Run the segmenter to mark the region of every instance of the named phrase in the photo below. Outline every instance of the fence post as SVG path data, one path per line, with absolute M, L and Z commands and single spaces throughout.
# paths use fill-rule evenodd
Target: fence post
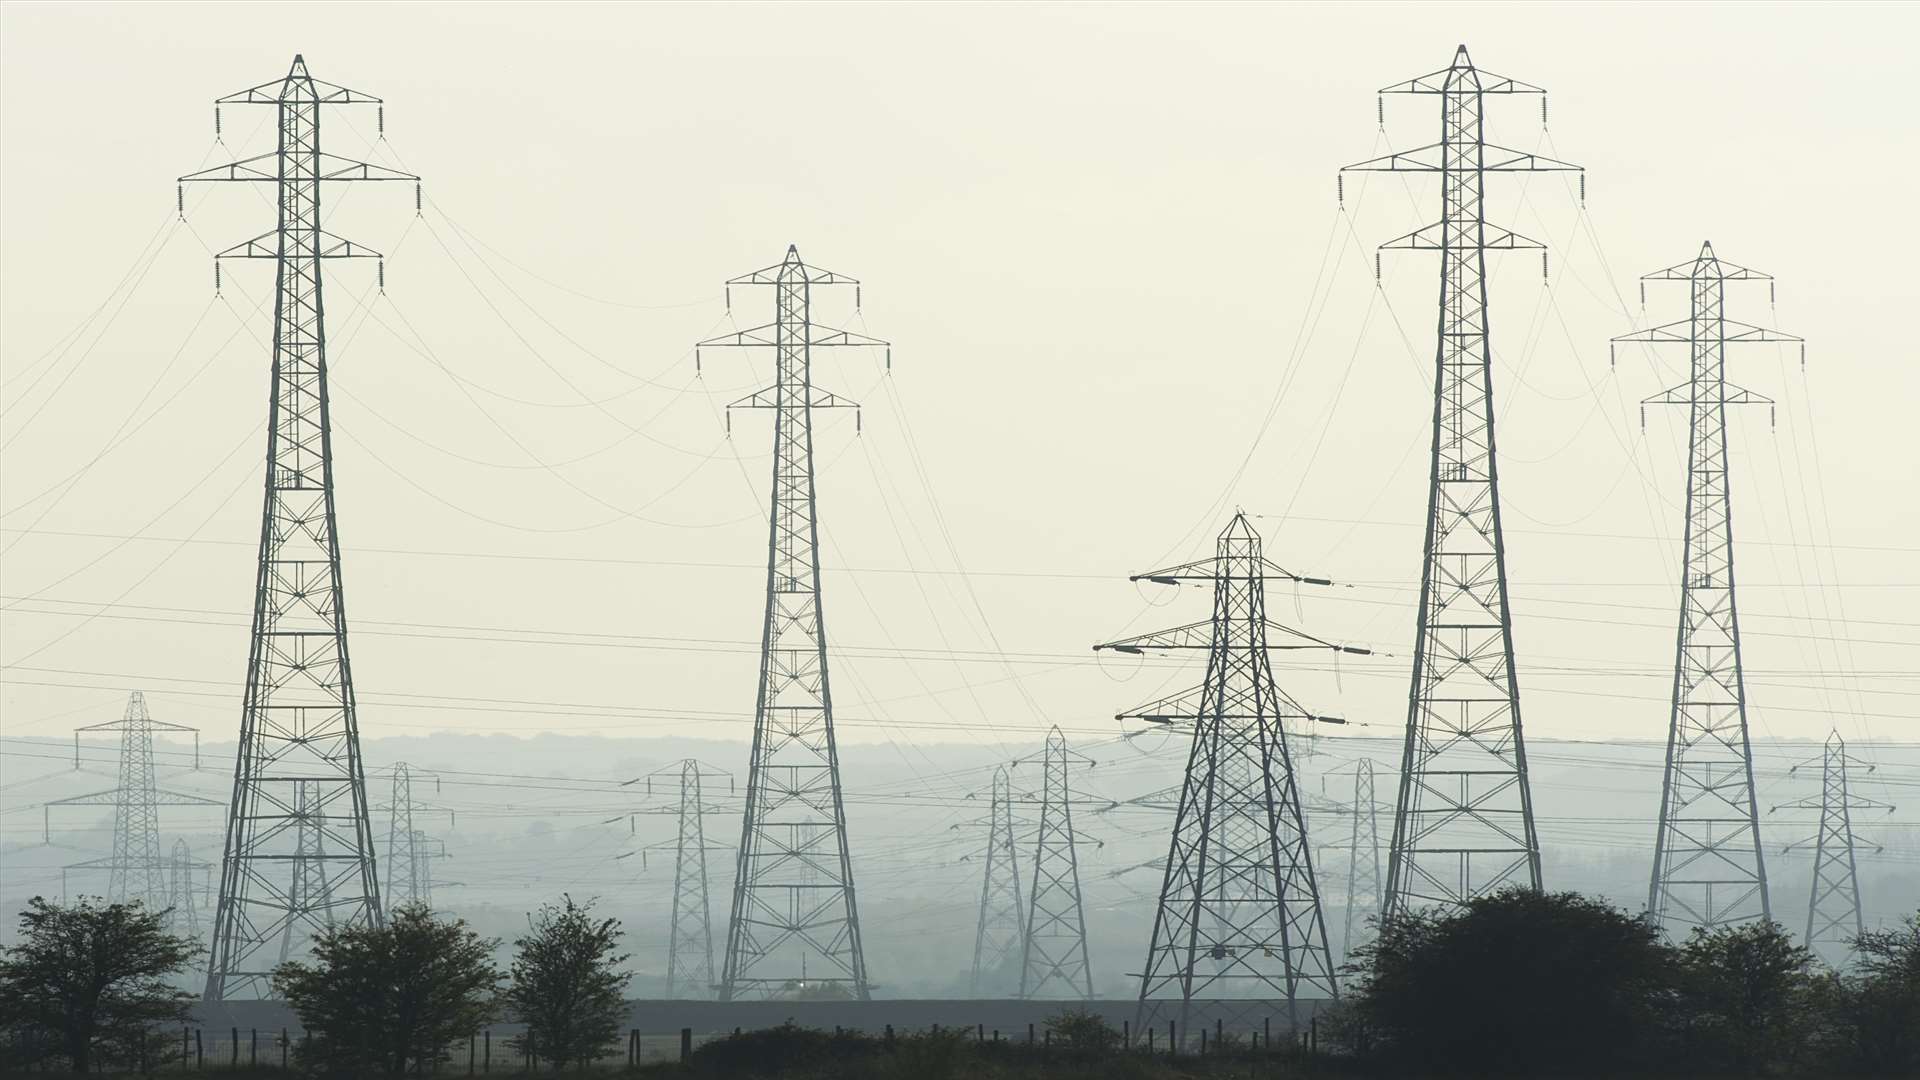
M 196 1071 L 204 1071 L 204 1051 L 203 1028 L 194 1028 L 194 1048 L 196 1063 Z
M 1123 1038 L 1123 1049 L 1131 1049 L 1130 1034 L 1130 1020 L 1123 1020 L 1123 1028 L 1122 1032 Z
M 884 1032 L 884 1041 L 890 1048 L 894 1041 L 894 1028 L 890 1023 L 885 1025 Z
M 1169 1020 L 1169 1050 L 1170 1056 L 1177 1056 L 1178 1052 L 1177 1030 L 1176 1021 Z
M 693 1031 L 691 1027 L 683 1027 L 680 1031 L 680 1061 L 685 1062 L 690 1060 L 692 1052 L 692 1037 Z
M 1268 1053 L 1272 1054 L 1272 1042 L 1270 1026 L 1271 1020 L 1271 1016 L 1263 1017 L 1263 1042 Z
M 482 1073 L 490 1073 L 491 1043 L 491 1032 L 490 1027 L 483 1030 L 483 1050 Z
M 231 1030 L 230 1059 L 230 1066 L 237 1067 L 238 1059 L 238 1030 L 236 1025 Z
M 982 1023 L 977 1025 L 977 1034 L 976 1041 L 984 1043 L 985 1039 L 985 1031 L 984 1024 Z
M 529 1070 L 531 1074 L 537 1074 L 536 1038 L 532 1029 L 530 1027 L 526 1033 L 526 1042 Z
M 1000 1040 L 1000 1034 L 999 1029 L 993 1029 L 993 1041 L 997 1044 Z
M 182 1033 L 182 1059 L 183 1071 L 186 1067 L 187 1060 L 191 1052 L 191 1041 L 189 1029 L 183 1024 Z
M 1223 1033 L 1224 1029 L 1222 1018 L 1216 1016 L 1215 1046 L 1217 1050 L 1224 1045 Z
M 1154 1047 L 1155 1029 L 1150 1026 L 1147 1029 L 1147 1050 L 1150 1057 L 1154 1052 Z
M 290 1048 L 290 1035 L 288 1029 L 283 1027 L 281 1042 L 281 1066 L 284 1070 L 287 1067 Z
M 1310 1052 L 1317 1054 L 1317 1015 L 1310 1016 Z
M 1207 1035 L 1203 1024 L 1199 1030 L 1199 1039 L 1198 1052 L 1200 1056 L 1204 1057 L 1207 1052 Z
M 257 1028 L 250 1028 L 250 1066 L 257 1066 L 258 1062 L 258 1036 Z
M 1029 1046 L 1035 1042 L 1035 1025 L 1030 1021 L 1028 1027 L 1028 1040 Z

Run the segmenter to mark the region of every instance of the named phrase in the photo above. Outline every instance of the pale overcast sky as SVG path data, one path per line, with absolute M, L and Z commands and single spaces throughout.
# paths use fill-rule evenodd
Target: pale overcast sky
M 1683 290 L 1652 289 L 1642 315 L 1635 277 L 1691 257 L 1702 243 L 1779 281 L 1734 291 L 1731 315 L 1807 337 L 1807 354 L 1764 346 L 1735 354 L 1730 378 L 1781 403 L 1744 412 L 1732 428 L 1736 546 L 1756 734 L 1914 738 L 1920 375 L 1908 322 L 1920 228 L 1913 197 L 1912 6 L 588 5 L 5 5 L 0 19 L 0 709 L 8 735 L 46 737 L 118 715 L 128 689 L 145 688 L 158 716 L 228 740 L 237 726 L 259 521 L 271 266 L 229 264 L 218 301 L 209 254 L 273 227 L 266 193 L 228 184 L 188 190 L 186 225 L 173 220 L 177 175 L 271 146 L 268 110 L 228 107 L 215 145 L 213 98 L 279 77 L 300 51 L 317 77 L 385 98 L 385 143 L 370 108 L 328 112 L 323 145 L 425 175 L 424 215 L 405 184 L 330 187 L 330 229 L 388 252 L 384 297 L 369 265 L 328 265 L 339 508 L 362 731 L 748 735 L 764 581 L 769 418 L 719 412 L 766 373 L 765 360 L 710 353 L 697 379 L 689 345 L 728 326 L 720 282 L 799 249 L 810 262 L 863 279 L 865 311 L 829 296 L 820 316 L 895 342 L 890 376 L 878 355 L 820 356 L 816 381 L 864 402 L 863 423 L 827 415 L 816 428 L 829 621 L 842 739 L 987 740 L 1024 753 L 1053 721 L 1083 739 L 1117 732 L 1113 713 L 1199 678 L 1174 661 L 1094 660 L 1096 640 L 1205 617 L 1206 597 L 1127 584 L 1126 574 L 1203 555 L 1236 505 L 1254 515 L 1276 561 L 1356 586 L 1269 600 L 1276 617 L 1393 656 L 1282 663 L 1281 677 L 1299 699 L 1393 738 L 1402 729 L 1424 507 L 1437 265 L 1431 255 L 1389 255 L 1376 292 L 1372 247 L 1439 215 L 1430 178 L 1352 180 L 1336 206 L 1338 166 L 1438 139 L 1433 98 L 1390 98 L 1378 130 L 1375 89 L 1443 67 L 1462 41 L 1482 68 L 1549 88 L 1549 127 L 1531 97 L 1489 103 L 1490 139 L 1588 166 L 1586 210 L 1562 175 L 1490 179 L 1490 216 L 1553 246 L 1547 287 L 1531 252 L 1499 259 L 1490 303 L 1524 721 L 1538 737 L 1663 739 L 1673 651 L 1685 418 L 1636 404 L 1682 378 L 1684 356 L 1607 351 L 1608 337 L 1686 315 Z M 766 295 L 735 290 L 738 325 L 767 321 Z

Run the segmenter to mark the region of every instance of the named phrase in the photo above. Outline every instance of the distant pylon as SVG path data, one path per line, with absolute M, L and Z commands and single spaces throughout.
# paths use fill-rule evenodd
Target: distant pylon
M 801 981 L 838 987 L 861 1001 L 871 997 L 860 932 L 833 722 L 822 606 L 812 418 L 814 409 L 857 407 L 855 402 L 812 386 L 810 363 L 813 348 L 887 345 L 879 340 L 815 325 L 810 304 L 813 287 L 859 284 L 852 278 L 806 265 L 791 245 L 782 263 L 730 280 L 727 286 L 771 285 L 775 291 L 775 321 L 704 342 L 699 347 L 771 347 L 774 351 L 775 383 L 729 405 L 775 411 L 767 593 L 752 749 L 720 999 L 779 997 Z M 817 977 L 802 970 L 810 957 L 819 960 Z
M 197 868 L 185 839 L 177 839 L 172 847 L 168 865 L 167 907 L 171 910 L 169 931 L 197 943 L 201 941 L 203 932 L 194 896 L 194 873 Z
M 1870 773 L 1875 766 L 1850 755 L 1837 730 L 1830 733 L 1821 758 L 1822 791 L 1818 799 L 1806 798 L 1774 808 L 1818 809 L 1820 815 L 1818 829 L 1813 839 L 1788 846 L 1788 850 L 1810 846 L 1815 850 L 1806 932 L 1801 944 L 1830 958 L 1842 954 L 1865 929 L 1857 877 L 1856 840 L 1852 825 L 1852 811 L 1867 809 L 1893 810 L 1894 806 L 1854 794 L 1850 789 L 1849 768 L 1862 766 Z M 1802 766 L 1795 766 L 1789 773 L 1797 773 Z M 1878 845 L 1867 845 L 1878 853 Z
M 1429 502 L 1407 724 L 1385 899 L 1388 913 L 1429 905 L 1451 906 L 1513 884 L 1541 888 L 1540 860 L 1524 748 L 1498 491 L 1488 318 L 1486 251 L 1543 249 L 1543 245 L 1485 221 L 1482 185 L 1488 172 L 1576 170 L 1580 167 L 1485 142 L 1482 104 L 1487 95 L 1544 94 L 1540 88 L 1475 69 L 1463 44 L 1448 68 L 1381 90 L 1382 94 L 1430 94 L 1441 98 L 1441 141 L 1348 167 L 1345 171 L 1424 172 L 1441 177 L 1441 219 L 1380 248 L 1441 253 L 1441 286 Z
M 272 368 L 263 512 L 250 651 L 205 999 L 268 997 L 278 944 L 294 921 L 310 933 L 325 926 L 325 915 L 296 895 L 295 866 L 297 787 L 310 784 L 308 821 L 326 832 L 327 911 L 347 926 L 379 925 L 382 915 L 347 640 L 335 501 L 321 263 L 329 258 L 378 258 L 378 252 L 325 231 L 320 194 L 323 181 L 419 180 L 414 176 L 321 151 L 321 107 L 378 103 L 380 99 L 314 79 L 298 55 L 284 77 L 217 100 L 219 104 L 265 104 L 277 112 L 275 150 L 188 175 L 180 180 L 274 184 L 277 227 L 216 257 L 272 259 L 276 265 Z
M 296 840 L 294 849 L 293 886 L 290 897 L 294 910 L 302 912 L 318 911 L 326 928 L 332 930 L 334 922 L 326 865 L 324 830 L 315 819 L 319 811 L 314 798 L 314 785 L 299 781 L 295 787 Z M 295 925 L 304 925 L 304 920 L 290 918 L 284 926 L 280 946 L 280 956 L 283 963 L 291 958 Z
M 1373 760 L 1363 757 L 1356 763 L 1354 777 L 1352 833 L 1349 848 L 1349 867 L 1341 957 L 1343 963 L 1351 962 L 1353 950 L 1362 940 L 1355 934 L 1366 935 L 1365 918 L 1379 913 L 1381 904 L 1378 818 L 1375 793 Z
M 1059 726 L 1051 727 L 1043 753 L 1043 786 L 1028 911 L 1022 949 L 1021 999 L 1062 995 L 1086 998 L 1092 997 L 1092 981 L 1071 811 L 1072 793 L 1069 784 L 1069 764 L 1074 761 L 1091 763 L 1091 759 L 1070 750 Z
M 388 908 L 416 901 L 431 905 L 431 875 L 430 862 L 422 842 L 424 834 L 415 825 L 415 805 L 412 794 L 412 770 L 407 762 L 399 762 L 394 766 L 389 806 L 388 869 Z
M 713 952 L 701 778 L 701 765 L 691 758 L 681 764 L 668 978 L 668 997 L 672 999 L 711 999 L 717 984 Z
M 118 731 L 121 735 L 118 776 L 119 784 L 113 789 L 46 802 L 43 816 L 54 806 L 109 805 L 114 807 L 113 849 L 110 857 L 71 864 L 64 869 L 107 869 L 109 877 L 107 897 L 111 903 L 140 902 L 150 910 L 160 910 L 169 895 L 169 860 L 161 853 L 158 816 L 159 805 L 220 806 L 219 800 L 159 789 L 156 783 L 153 741 L 155 730 L 195 733 L 197 766 L 197 731 L 193 728 L 152 719 L 142 692 L 132 691 L 122 719 L 75 728 L 75 768 L 79 767 L 79 739 L 84 732 Z
M 1646 400 L 1645 404 L 1679 404 L 1689 408 L 1688 473 L 1680 607 L 1668 743 L 1648 902 L 1651 916 L 1670 928 L 1718 926 L 1772 917 L 1758 820 L 1735 597 L 1725 412 L 1729 405 L 1773 404 L 1769 399 L 1726 383 L 1726 345 L 1749 342 L 1799 342 L 1798 338 L 1726 319 L 1724 294 L 1727 281 L 1772 281 L 1768 275 L 1719 260 L 1708 243 L 1695 259 L 1643 276 L 1642 281 L 1688 282 L 1691 296 L 1690 318 L 1615 338 L 1614 343 L 1685 344 L 1691 357 L 1689 381 Z
M 969 985 L 969 996 L 978 999 L 986 992 L 998 996 L 1015 987 L 1010 965 L 1024 947 L 1022 898 L 1018 864 L 1010 776 L 1002 766 L 994 774 L 975 947 Z
M 1342 722 L 1308 712 L 1277 686 L 1271 670 L 1270 649 L 1326 649 L 1363 654 L 1368 650 L 1329 643 L 1268 619 L 1264 585 L 1269 578 L 1322 585 L 1331 583 L 1294 574 L 1268 560 L 1246 516 L 1237 512 L 1218 538 L 1215 556 L 1132 577 L 1172 586 L 1191 581 L 1211 588 L 1213 615 L 1207 620 L 1097 646 L 1135 654 L 1162 649 L 1206 649 L 1207 665 L 1204 683 L 1121 715 L 1156 723 L 1192 725 L 1193 734 L 1163 882 L 1140 986 L 1138 1022 L 1144 1030 L 1170 1018 L 1185 1030 L 1195 1000 L 1244 1001 L 1234 1020 L 1241 1025 L 1276 1007 L 1293 1014 L 1298 997 L 1337 998 L 1338 992 L 1298 783 L 1289 748 L 1289 724 L 1300 730 L 1317 721 Z

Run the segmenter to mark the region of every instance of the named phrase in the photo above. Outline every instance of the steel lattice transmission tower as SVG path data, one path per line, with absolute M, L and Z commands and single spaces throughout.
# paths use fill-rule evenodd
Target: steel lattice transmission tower
M 121 719 L 75 729 L 75 769 L 80 766 L 79 743 L 82 733 L 114 731 L 121 733 L 117 787 L 108 790 L 46 802 L 43 816 L 54 806 L 110 805 L 115 809 L 111 857 L 71 864 L 63 869 L 107 869 L 109 876 L 107 899 L 113 903 L 138 901 L 151 910 L 160 910 L 169 896 L 169 859 L 161 853 L 158 807 L 162 805 L 221 805 L 218 800 L 161 789 L 157 786 L 153 744 L 155 731 L 194 732 L 198 765 L 198 731 L 186 726 L 155 720 L 150 714 L 143 692 L 132 691 Z
M 420 844 L 421 832 L 415 827 L 411 767 L 405 762 L 397 762 L 393 770 L 389 806 L 389 832 L 387 840 L 388 886 L 387 898 L 389 908 L 415 901 L 431 903 L 430 868 Z
M 679 769 L 679 802 L 676 819 L 675 872 L 667 979 L 667 996 L 671 999 L 710 999 L 717 984 L 712 939 L 704 816 L 700 762 L 686 758 Z
M 1894 810 L 1893 805 L 1856 795 L 1849 787 L 1849 768 L 1862 767 L 1870 773 L 1875 766 L 1850 755 L 1837 731 L 1830 732 L 1821 757 L 1821 795 L 1816 799 L 1802 799 L 1776 808 L 1818 809 L 1819 827 L 1812 841 L 1788 846 L 1815 849 L 1807 926 L 1802 945 L 1815 950 L 1824 945 L 1835 953 L 1846 948 L 1865 931 L 1857 877 L 1856 840 L 1852 826 L 1852 812 L 1864 809 Z M 1867 845 L 1878 853 L 1878 845 Z M 1796 765 L 1790 774 L 1804 767 Z
M 194 873 L 205 866 L 193 860 L 190 849 L 184 839 L 175 839 L 168 862 L 167 906 L 171 910 L 169 931 L 197 943 L 201 940 L 203 930 L 194 896 Z
M 264 503 L 250 653 L 206 992 L 207 1000 L 268 996 L 276 943 L 294 921 L 313 931 L 329 916 L 348 925 L 379 924 L 382 916 L 347 642 L 330 437 L 322 260 L 377 257 L 376 252 L 323 230 L 321 190 L 328 181 L 417 180 L 415 176 L 323 152 L 320 114 L 326 106 L 379 103 L 378 98 L 313 79 L 298 55 L 285 77 L 220 99 L 218 104 L 261 104 L 277 110 L 277 146 L 270 152 L 182 177 L 182 181 L 260 182 L 275 186 L 276 229 L 226 251 L 219 257 L 272 259 L 275 264 L 275 316 Z M 304 890 L 294 879 L 295 821 L 304 821 L 325 835 L 324 891 Z M 309 812 L 298 810 L 302 784 L 307 788 Z M 315 895 L 330 899 L 325 912 L 312 907 Z
M 1648 904 L 1649 913 L 1667 927 L 1713 927 L 1771 916 L 1752 767 L 1735 595 L 1726 431 L 1727 407 L 1772 402 L 1726 382 L 1726 347 L 1732 343 L 1801 341 L 1795 337 L 1729 320 L 1725 314 L 1725 284 L 1730 281 L 1772 281 L 1768 275 L 1721 261 L 1705 243 L 1696 258 L 1643 277 L 1642 281 L 1687 282 L 1691 296 L 1690 318 L 1615 338 L 1616 343 L 1685 344 L 1690 352 L 1690 378 L 1645 403 L 1685 405 L 1690 414 L 1686 510 L 1680 606 L 1669 737 Z
M 654 780 L 672 776 L 678 787 L 678 799 L 674 805 L 650 807 L 631 812 L 630 825 L 640 816 L 674 816 L 677 825 L 674 840 L 639 847 L 643 868 L 648 864 L 648 852 L 669 850 L 673 852 L 675 873 L 668 948 L 666 997 L 677 1000 L 711 1000 L 719 984 L 714 962 L 709 893 L 708 853 L 732 850 L 725 846 L 706 843 L 704 817 L 724 810 L 723 806 L 705 801 L 703 777 L 726 776 L 732 792 L 732 775 L 689 757 L 643 777 L 649 798 L 654 795 Z
M 1365 916 L 1380 913 L 1382 903 L 1379 849 L 1379 832 L 1373 760 L 1362 757 L 1355 765 L 1353 796 L 1353 814 L 1349 853 L 1349 868 L 1341 955 L 1343 963 L 1350 961 L 1356 944 L 1356 926 L 1365 934 Z
M 1000 993 L 1013 988 L 1011 964 L 1024 949 L 1024 918 L 1017 852 L 1011 780 L 1005 767 L 996 769 L 993 779 L 979 914 L 969 988 L 970 997 L 979 998 L 984 988 Z
M 801 980 L 838 986 L 862 1001 L 870 997 L 860 933 L 833 723 L 820 578 L 818 521 L 815 497 L 813 411 L 857 406 L 853 401 L 813 387 L 810 365 L 814 348 L 887 345 L 880 340 L 815 325 L 811 305 L 813 288 L 859 284 L 854 278 L 809 266 L 791 245 L 782 263 L 730 280 L 726 285 L 772 286 L 775 296 L 775 321 L 700 343 L 704 347 L 765 347 L 774 350 L 775 383 L 728 406 L 771 409 L 775 414 L 767 594 L 751 756 L 720 1000 L 778 996 Z M 810 958 L 820 960 L 815 977 L 804 968 Z
M 1441 220 L 1381 246 L 1383 250 L 1438 251 L 1441 263 L 1431 481 L 1406 737 L 1388 871 L 1387 912 L 1426 905 L 1452 905 L 1514 883 L 1540 889 L 1541 870 L 1522 733 L 1497 479 L 1488 312 L 1486 252 L 1543 248 L 1540 244 L 1484 220 L 1483 186 L 1487 173 L 1579 170 L 1578 166 L 1489 144 L 1483 136 L 1483 103 L 1488 95 L 1543 94 L 1538 87 L 1477 70 L 1462 45 L 1448 68 L 1381 90 L 1382 94 L 1438 95 L 1441 106 L 1440 142 L 1347 167 L 1347 171 L 1436 173 L 1441 179 Z
M 1091 764 L 1091 759 L 1070 750 L 1058 726 L 1051 727 L 1043 751 L 1043 783 L 1028 911 L 1023 938 L 1019 997 L 1031 999 L 1065 992 L 1068 996 L 1086 998 L 1093 996 L 1075 838 L 1071 813 L 1070 763 L 1077 761 Z
M 417 817 L 421 811 L 448 812 L 450 827 L 457 821 L 453 810 L 422 802 L 413 795 L 413 784 L 419 773 L 408 762 L 397 762 L 393 768 L 390 799 L 385 808 L 389 815 L 389 832 L 387 840 L 388 876 L 387 907 L 416 902 L 432 907 L 434 884 L 456 885 L 460 882 L 435 882 L 432 871 L 432 860 L 447 857 L 444 843 L 418 827 Z M 433 777 L 437 792 L 439 784 L 438 777 Z
M 1327 649 L 1365 654 L 1367 650 L 1330 644 L 1268 619 L 1264 585 L 1269 578 L 1325 585 L 1327 580 L 1297 576 L 1265 558 L 1260 537 L 1238 512 L 1218 538 L 1215 556 L 1132 577 L 1164 584 L 1199 583 L 1212 590 L 1213 612 L 1207 620 L 1096 647 L 1127 652 L 1168 649 L 1207 650 L 1204 683 L 1121 715 L 1153 722 L 1191 724 L 1193 734 L 1140 991 L 1142 1029 L 1173 1017 L 1184 1031 L 1191 1002 L 1210 999 L 1284 1006 L 1291 1017 L 1298 996 L 1336 998 L 1338 994 L 1299 787 L 1288 744 L 1289 724 L 1300 731 L 1322 717 L 1309 712 L 1277 686 L 1271 669 L 1270 650 Z
M 324 831 L 314 819 L 319 810 L 314 797 L 316 785 L 297 781 L 295 792 L 295 823 L 296 835 L 293 854 L 292 897 L 297 909 L 319 911 L 327 929 L 334 928 L 333 910 L 327 875 Z M 296 920 L 288 920 L 283 927 L 280 946 L 280 960 L 285 963 L 291 956 Z

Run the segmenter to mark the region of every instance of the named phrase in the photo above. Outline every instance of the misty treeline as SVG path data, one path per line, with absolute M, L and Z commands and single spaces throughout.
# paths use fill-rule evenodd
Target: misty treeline
M 1386 1075 L 1558 1076 L 1920 1076 L 1920 910 L 1891 930 L 1865 932 L 1853 941 L 1845 971 L 1829 970 L 1777 923 L 1753 922 L 1694 933 L 1671 942 L 1652 921 L 1573 892 L 1542 894 L 1518 888 L 1470 900 L 1458 911 L 1416 913 L 1381 920 L 1374 940 L 1354 952 L 1347 999 L 1325 1014 L 1322 1031 L 1339 1050 Z
M 1215 1041 L 1207 1057 L 1130 1047 L 1098 1015 L 1066 1007 L 1048 1023 L 1043 1045 L 980 1041 L 967 1029 L 875 1036 L 784 1027 L 708 1041 L 688 1061 L 641 1067 L 667 1075 L 813 1078 L 1072 1077 L 1311 1077 L 1528 1076 L 1799 1077 L 1920 1075 L 1920 910 L 1892 929 L 1861 934 L 1843 971 L 1828 970 L 1776 923 L 1747 923 L 1669 941 L 1652 922 L 1582 895 L 1515 889 L 1470 901 L 1458 910 L 1387 917 L 1349 965 L 1346 997 L 1317 1013 L 1318 1049 Z M 527 1025 L 512 1049 L 552 1072 L 584 1070 L 617 1047 L 626 1010 L 620 924 L 565 896 L 533 913 L 505 972 L 491 959 L 498 943 L 418 904 L 399 907 L 378 927 L 341 928 L 316 935 L 310 959 L 281 965 L 273 980 L 306 1028 L 292 1055 L 298 1072 L 325 1077 L 405 1076 L 437 1072 L 472 1034 L 498 1019 Z M 146 1072 L 167 1066 L 174 1048 L 167 1029 L 189 1021 L 192 998 L 167 982 L 201 955 L 199 947 L 164 931 L 163 913 L 87 899 L 65 906 L 36 898 L 21 915 L 21 942 L 0 953 L 0 1027 L 9 1071 L 31 1067 Z
M 510 1048 L 557 1071 L 597 1060 L 620 1036 L 628 981 L 618 920 L 593 916 L 593 904 L 566 895 L 531 914 L 507 972 L 492 961 L 499 942 L 479 936 L 463 920 L 434 913 L 423 904 L 406 904 L 389 912 L 383 925 L 331 928 L 314 935 L 309 959 L 281 964 L 273 974 L 273 988 L 299 1016 L 307 1035 L 293 1044 L 293 1062 L 303 1074 L 347 1078 L 421 1075 L 450 1060 L 449 1048 L 497 1019 L 526 1025 Z M 21 940 L 0 959 L 0 1032 L 9 1071 L 38 1064 L 83 1073 L 109 1066 L 144 1072 L 164 1065 L 176 1051 L 167 1029 L 189 1021 L 194 997 L 168 982 L 205 950 L 163 930 L 165 912 L 146 912 L 138 902 L 106 904 L 87 897 L 68 907 L 36 898 L 21 916 Z

